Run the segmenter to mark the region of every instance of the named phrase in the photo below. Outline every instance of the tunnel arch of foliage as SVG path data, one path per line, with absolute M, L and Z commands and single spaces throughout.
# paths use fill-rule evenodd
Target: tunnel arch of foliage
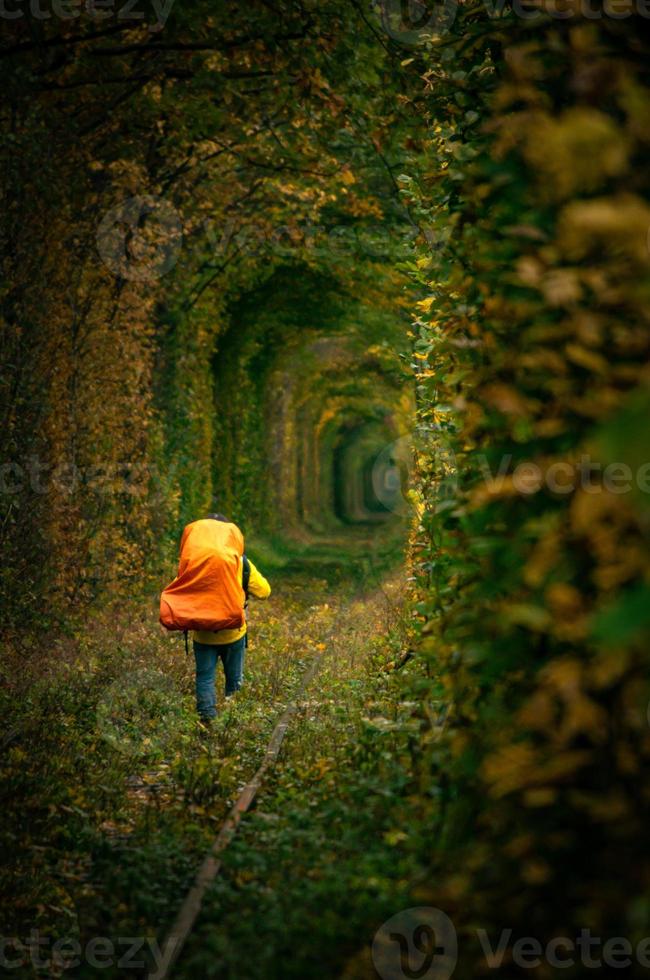
M 169 568 L 179 526 L 218 496 L 262 522 L 320 528 L 332 517 L 334 490 L 315 471 L 289 467 L 269 496 L 258 482 L 271 445 L 281 468 L 319 426 L 329 459 L 345 435 L 327 408 L 351 427 L 387 405 L 394 414 L 380 437 L 409 428 L 410 390 L 398 366 L 408 350 L 419 432 L 410 558 L 416 578 L 415 668 L 405 681 L 419 735 L 408 743 L 415 770 L 407 846 L 419 901 L 448 909 L 458 924 L 534 924 L 550 937 L 587 926 L 640 938 L 647 912 L 648 864 L 633 848 L 648 821 L 648 792 L 642 776 L 648 757 L 648 493 L 633 480 L 629 493 L 602 484 L 605 466 L 622 463 L 636 476 L 648 459 L 648 271 L 650 98 L 648 21 L 631 9 L 629 18 L 585 17 L 576 3 L 560 19 L 540 1 L 523 19 L 506 6 L 497 18 L 484 3 L 462 3 L 448 31 L 404 50 L 361 5 L 324 3 L 175 7 L 162 34 L 123 24 L 92 32 L 84 23 L 17 22 L 1 53 L 7 101 L 2 112 L 3 211 L 3 377 L 0 392 L 7 477 L 23 489 L 3 495 L 1 596 L 11 643 L 33 644 L 34 622 L 57 621 L 74 605 L 159 582 Z M 97 257 L 97 221 L 125 197 L 148 194 L 169 202 L 182 219 L 183 246 L 170 273 L 150 282 L 117 277 Z M 552 490 L 547 475 L 568 460 L 574 489 Z M 106 493 L 101 467 L 139 464 Z M 443 733 L 431 720 L 431 704 L 449 708 Z M 296 432 L 277 425 L 285 398 Z M 595 491 L 583 486 L 587 455 Z

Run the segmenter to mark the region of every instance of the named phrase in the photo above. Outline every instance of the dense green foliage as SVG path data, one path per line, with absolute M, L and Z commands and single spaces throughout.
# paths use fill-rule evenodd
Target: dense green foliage
M 106 594 L 156 587 L 168 573 L 179 531 L 196 513 L 232 502 L 235 474 L 249 531 L 273 514 L 294 519 L 295 500 L 284 506 L 286 475 L 297 468 L 291 432 L 265 425 L 279 413 L 271 384 L 250 408 L 258 422 L 256 434 L 245 421 L 235 443 L 226 430 L 248 411 L 224 412 L 219 401 L 231 352 L 259 344 L 257 390 L 276 357 L 311 331 L 325 338 L 325 307 L 346 305 L 345 317 L 326 316 L 333 333 L 350 335 L 349 359 L 356 355 L 354 334 L 401 349 L 398 311 L 402 301 L 394 269 L 407 223 L 384 152 L 390 152 L 397 115 L 389 82 L 392 63 L 358 13 L 335 1 L 324 6 L 283 4 L 277 16 L 264 4 L 176 5 L 160 36 L 127 18 L 96 33 L 87 20 L 40 19 L 13 20 L 2 56 L 6 99 L 2 117 L 3 209 L 8 217 L 0 246 L 3 264 L 3 358 L 11 374 L 4 375 L 0 397 L 4 420 L 2 519 L 4 625 L 23 634 L 36 615 L 60 620 Z M 263 500 L 255 491 L 267 474 L 259 459 L 246 463 L 257 439 L 278 461 Z M 320 381 L 314 364 L 314 426 L 318 426 L 332 382 Z M 268 338 L 256 339 L 253 303 L 262 311 L 266 306 Z M 382 358 L 393 379 L 396 355 Z M 275 340 L 268 318 L 276 307 Z M 312 491 L 312 510 L 318 509 L 320 495 Z M 24 584 L 16 589 L 8 565 Z M 290 283 L 300 280 L 304 301 Z M 384 372 L 380 357 L 372 371 Z
M 648 34 L 646 22 L 561 22 L 540 16 L 529 26 L 511 19 L 483 34 L 484 18 L 468 10 L 458 24 L 459 40 L 417 60 L 433 83 L 419 102 L 430 123 L 432 156 L 428 169 L 405 187 L 441 248 L 421 251 L 416 273 L 427 292 L 415 328 L 420 425 L 431 434 L 421 458 L 422 514 L 415 542 L 424 653 L 449 710 L 444 738 L 422 741 L 417 768 L 445 789 L 442 800 L 424 808 L 424 825 L 437 836 L 430 901 L 452 913 L 457 927 L 479 921 L 497 931 L 504 922 L 524 933 L 529 922 L 541 940 L 590 928 L 598 935 L 624 935 L 634 944 L 645 936 L 650 868 L 637 849 L 650 802 L 641 777 L 650 754 L 648 660 L 647 438 L 649 309 Z M 469 977 L 483 956 L 477 947 L 464 964 Z M 424 697 L 429 680 L 414 688 Z
M 3 833 L 12 899 L 25 876 L 34 884 L 13 907 L 12 930 L 34 920 L 58 934 L 119 934 L 136 928 L 160 938 L 236 787 L 253 770 L 277 712 L 318 644 L 332 645 L 334 658 L 312 703 L 307 699 L 279 770 L 229 851 L 178 975 L 372 978 L 370 942 L 381 921 L 412 904 L 444 909 L 458 930 L 460 979 L 488 971 L 476 929 L 533 937 L 624 936 L 633 946 L 647 935 L 650 868 L 643 844 L 649 800 L 643 777 L 650 753 L 648 502 L 650 30 L 641 11 L 542 3 L 498 8 L 471 0 L 405 35 L 375 9 L 329 0 L 324 3 L 197 4 L 173 10 L 161 34 L 127 23 L 94 34 L 84 22 L 19 22 L 2 54 L 8 101 L 3 112 L 2 354 L 3 474 L 0 592 L 7 651 L 2 677 L 9 812 Z M 145 624 L 155 615 L 152 596 L 173 567 L 178 532 L 185 522 L 214 507 L 233 513 L 287 596 L 259 633 L 261 659 L 246 698 L 207 749 L 193 733 L 188 672 Z M 380 591 L 347 603 L 371 571 L 377 587 L 405 531 L 396 497 L 370 501 L 374 465 L 387 448 L 413 508 L 408 565 L 413 617 L 382 622 Z M 102 234 L 102 220 L 127 197 L 150 195 L 165 207 L 133 234 L 130 253 Z M 144 679 L 145 709 L 119 681 L 134 671 Z M 398 673 L 385 670 L 408 647 L 415 654 Z M 544 960 L 525 975 L 552 976 Z M 397 447 L 414 430 L 412 454 Z

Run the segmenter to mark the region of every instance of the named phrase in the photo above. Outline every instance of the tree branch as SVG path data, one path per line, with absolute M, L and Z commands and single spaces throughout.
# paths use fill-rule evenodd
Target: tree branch
M 43 39 L 38 41 L 26 41 L 7 48 L 0 48 L 0 57 L 8 57 L 26 51 L 37 49 L 86 43 L 99 38 L 123 32 L 133 28 L 130 24 L 117 25 L 100 31 L 91 32 L 85 35 L 79 35 L 71 37 L 60 37 L 47 39 Z
M 228 41 L 224 39 L 218 42 L 181 42 L 137 43 L 107 47 L 98 47 L 93 49 L 91 53 L 97 56 L 111 56 L 143 51 L 148 52 L 155 51 L 190 52 L 227 51 L 259 41 L 269 41 L 273 43 L 294 40 L 303 40 L 311 24 L 306 24 L 303 31 L 268 37 L 264 34 L 250 35 Z

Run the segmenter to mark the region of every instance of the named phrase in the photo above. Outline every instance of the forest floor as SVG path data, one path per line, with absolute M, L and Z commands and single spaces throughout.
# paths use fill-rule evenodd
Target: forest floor
M 405 573 L 370 564 L 364 542 L 354 561 L 338 542 L 317 554 L 314 550 L 272 575 L 273 595 L 267 603 L 252 603 L 244 689 L 224 705 L 221 673 L 218 680 L 220 714 L 209 736 L 198 732 L 193 701 L 193 663 L 179 637 L 163 636 L 150 609 L 133 609 L 127 626 L 105 617 L 89 623 L 82 637 L 52 647 L 49 673 L 31 681 L 29 665 L 17 678 L 3 678 L 4 751 L 1 763 L 3 794 L 13 802 L 2 823 L 4 935 L 16 940 L 5 949 L 13 976 L 142 976 L 155 960 L 165 935 L 202 859 L 240 790 L 258 768 L 275 724 L 315 657 L 322 658 L 317 676 L 300 697 L 278 761 L 223 857 L 222 871 L 206 895 L 202 912 L 174 970 L 173 977 L 266 978 L 366 976 L 372 934 L 383 920 L 405 906 L 395 900 L 407 885 L 394 854 L 407 835 L 399 821 L 400 799 L 408 777 L 408 761 L 397 751 L 404 736 L 398 720 L 409 713 L 390 668 L 406 647 Z

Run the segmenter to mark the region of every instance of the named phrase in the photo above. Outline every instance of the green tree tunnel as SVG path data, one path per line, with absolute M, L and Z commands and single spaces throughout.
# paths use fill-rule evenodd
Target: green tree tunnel
M 372 483 L 373 460 L 392 443 L 406 434 L 413 413 L 412 386 L 399 361 L 403 328 L 390 311 L 380 312 L 359 302 L 342 303 L 339 283 L 319 277 L 300 267 L 280 269 L 265 285 L 262 306 L 257 295 L 245 296 L 230 312 L 232 327 L 220 339 L 213 359 L 215 431 L 213 456 L 214 504 L 256 530 L 283 534 L 302 542 L 340 530 L 342 524 L 373 522 L 378 531 L 400 507 L 387 506 L 376 496 Z
M 256 771 L 287 704 L 295 706 L 282 756 L 230 848 L 179 966 L 178 980 L 381 980 L 428 970 L 437 977 L 555 976 L 548 950 L 572 936 L 574 963 L 559 964 L 569 980 L 594 972 L 579 959 L 579 937 L 602 936 L 603 970 L 643 978 L 648 972 L 650 765 L 650 36 L 647 0 L 412 0 L 100 0 L 15 0 L 0 7 L 0 557 L 0 786 L 0 956 L 22 957 L 15 976 L 66 975 L 62 960 L 32 969 L 30 941 L 57 940 L 85 947 L 74 978 L 94 980 L 86 944 L 135 936 L 161 941 L 234 800 Z M 193 657 L 157 623 L 160 592 L 176 573 L 182 528 L 216 510 L 240 523 L 250 557 L 272 581 L 271 602 L 252 609 L 246 683 L 208 736 L 196 726 Z M 456 946 L 435 961 L 450 924 Z

